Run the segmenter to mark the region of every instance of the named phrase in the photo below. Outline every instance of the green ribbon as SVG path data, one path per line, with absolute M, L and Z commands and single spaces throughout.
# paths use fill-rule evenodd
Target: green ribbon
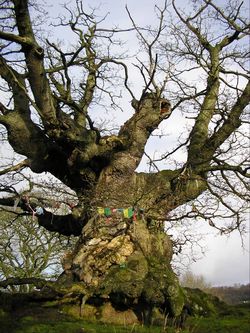
M 110 217 L 112 213 L 110 208 L 104 208 L 104 215 L 108 217 L 109 215 Z
M 128 208 L 123 210 L 123 214 L 125 218 L 132 218 L 134 213 L 134 210 L 132 208 Z
M 134 216 L 134 212 L 135 212 L 133 208 L 124 208 L 112 209 L 107 207 L 103 208 L 102 207 L 98 207 L 97 210 L 99 215 L 105 215 L 107 217 L 111 216 L 113 211 L 113 213 L 119 212 L 122 213 L 125 218 L 132 218 Z

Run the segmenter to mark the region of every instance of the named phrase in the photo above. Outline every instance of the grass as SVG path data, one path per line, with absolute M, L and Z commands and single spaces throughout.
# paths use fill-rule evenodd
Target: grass
M 0 312 L 0 333 L 175 333 L 179 332 L 184 333 L 250 333 L 250 325 L 249 306 L 247 307 L 235 307 L 229 312 L 218 317 L 198 318 L 189 317 L 186 323 L 186 328 L 181 330 L 170 328 L 163 329 L 162 327 L 145 327 L 137 325 L 131 326 L 121 326 L 87 322 L 84 320 L 79 320 L 68 317 L 62 314 L 53 314 L 49 316 L 45 313 L 38 317 L 33 316 L 32 314 L 21 317 L 15 321 L 10 316 L 3 312 Z
M 85 321 L 79 320 L 72 320 L 66 319 L 59 322 L 57 321 L 47 321 L 39 322 L 35 320 L 31 317 L 24 317 L 13 327 L 9 330 L 4 329 L 3 333 L 159 333 L 163 332 L 161 327 L 154 327 L 148 328 L 140 326 L 126 326 L 110 325 L 99 323 L 90 323 Z M 174 332 L 173 328 L 167 332 L 175 333 Z
M 192 318 L 188 320 L 187 328 L 187 332 L 202 333 L 249 333 L 250 331 L 250 323 L 249 319 L 245 318 L 241 318 L 231 317 L 226 318 L 214 317 L 215 318 L 209 317 L 211 318 L 202 318 L 196 321 Z

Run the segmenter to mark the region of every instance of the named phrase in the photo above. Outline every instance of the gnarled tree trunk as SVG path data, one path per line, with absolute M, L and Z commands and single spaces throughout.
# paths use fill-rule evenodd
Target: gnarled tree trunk
M 107 301 L 107 296 L 109 301 L 114 305 L 131 308 L 139 315 L 140 319 L 145 319 L 145 312 L 151 310 L 155 307 L 161 308 L 164 313 L 168 313 L 172 316 L 177 316 L 181 313 L 184 303 L 184 299 L 182 291 L 178 284 L 178 280 L 171 268 L 170 262 L 172 255 L 172 245 L 168 236 L 162 230 L 149 231 L 145 220 L 140 216 L 136 220 L 123 218 L 115 214 L 109 218 L 102 216 L 98 216 L 91 218 L 83 230 L 75 250 L 65 256 L 63 261 L 64 273 L 61 279 L 71 282 L 78 282 L 80 281 L 86 293 L 87 298 L 96 297 Z M 151 318 L 150 317 L 146 319 L 147 323 Z
M 171 267 L 171 262 L 173 250 L 171 240 L 164 230 L 164 218 L 166 211 L 187 200 L 187 196 L 197 195 L 196 191 L 202 191 L 205 187 L 204 182 L 198 179 L 184 181 L 180 171 L 165 171 L 161 173 L 151 174 L 137 173 L 133 170 L 135 166 L 134 159 L 123 153 L 119 153 L 117 158 L 112 160 L 112 164 L 104 168 L 97 183 L 93 189 L 92 196 L 89 204 L 89 218 L 82 230 L 79 240 L 74 250 L 67 253 L 63 259 L 64 272 L 59 281 L 66 283 L 80 283 L 83 288 L 84 302 L 92 302 L 97 299 L 101 302 L 111 303 L 115 307 L 125 310 L 126 308 L 133 309 L 137 319 L 146 323 L 150 323 L 155 309 L 168 316 L 175 317 L 181 314 L 184 303 L 184 295 L 177 278 Z

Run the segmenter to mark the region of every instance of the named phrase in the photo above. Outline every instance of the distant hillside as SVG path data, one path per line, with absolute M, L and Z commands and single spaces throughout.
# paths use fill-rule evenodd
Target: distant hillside
M 250 284 L 246 284 L 248 285 L 240 285 L 228 286 L 216 287 L 212 287 L 206 290 L 208 292 L 215 296 L 216 296 L 225 302 L 229 304 L 231 304 L 250 303 Z

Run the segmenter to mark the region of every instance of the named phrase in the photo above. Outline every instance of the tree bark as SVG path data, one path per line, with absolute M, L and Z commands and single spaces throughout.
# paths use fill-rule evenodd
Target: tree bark
M 113 213 L 111 217 L 99 216 L 93 217 L 83 229 L 82 234 L 74 251 L 66 254 L 63 260 L 64 273 L 59 279 L 62 283 L 75 281 L 80 282 L 86 291 L 89 298 L 98 296 L 101 300 L 108 297 L 111 302 L 118 305 L 126 305 L 137 310 L 143 304 L 152 309 L 156 307 L 163 309 L 172 316 L 176 316 L 180 315 L 184 302 L 184 297 L 176 276 L 172 270 L 170 263 L 172 256 L 172 244 L 168 236 L 156 226 L 154 231 L 148 229 L 146 220 L 141 216 L 137 216 L 137 218 L 125 219 L 117 213 Z

